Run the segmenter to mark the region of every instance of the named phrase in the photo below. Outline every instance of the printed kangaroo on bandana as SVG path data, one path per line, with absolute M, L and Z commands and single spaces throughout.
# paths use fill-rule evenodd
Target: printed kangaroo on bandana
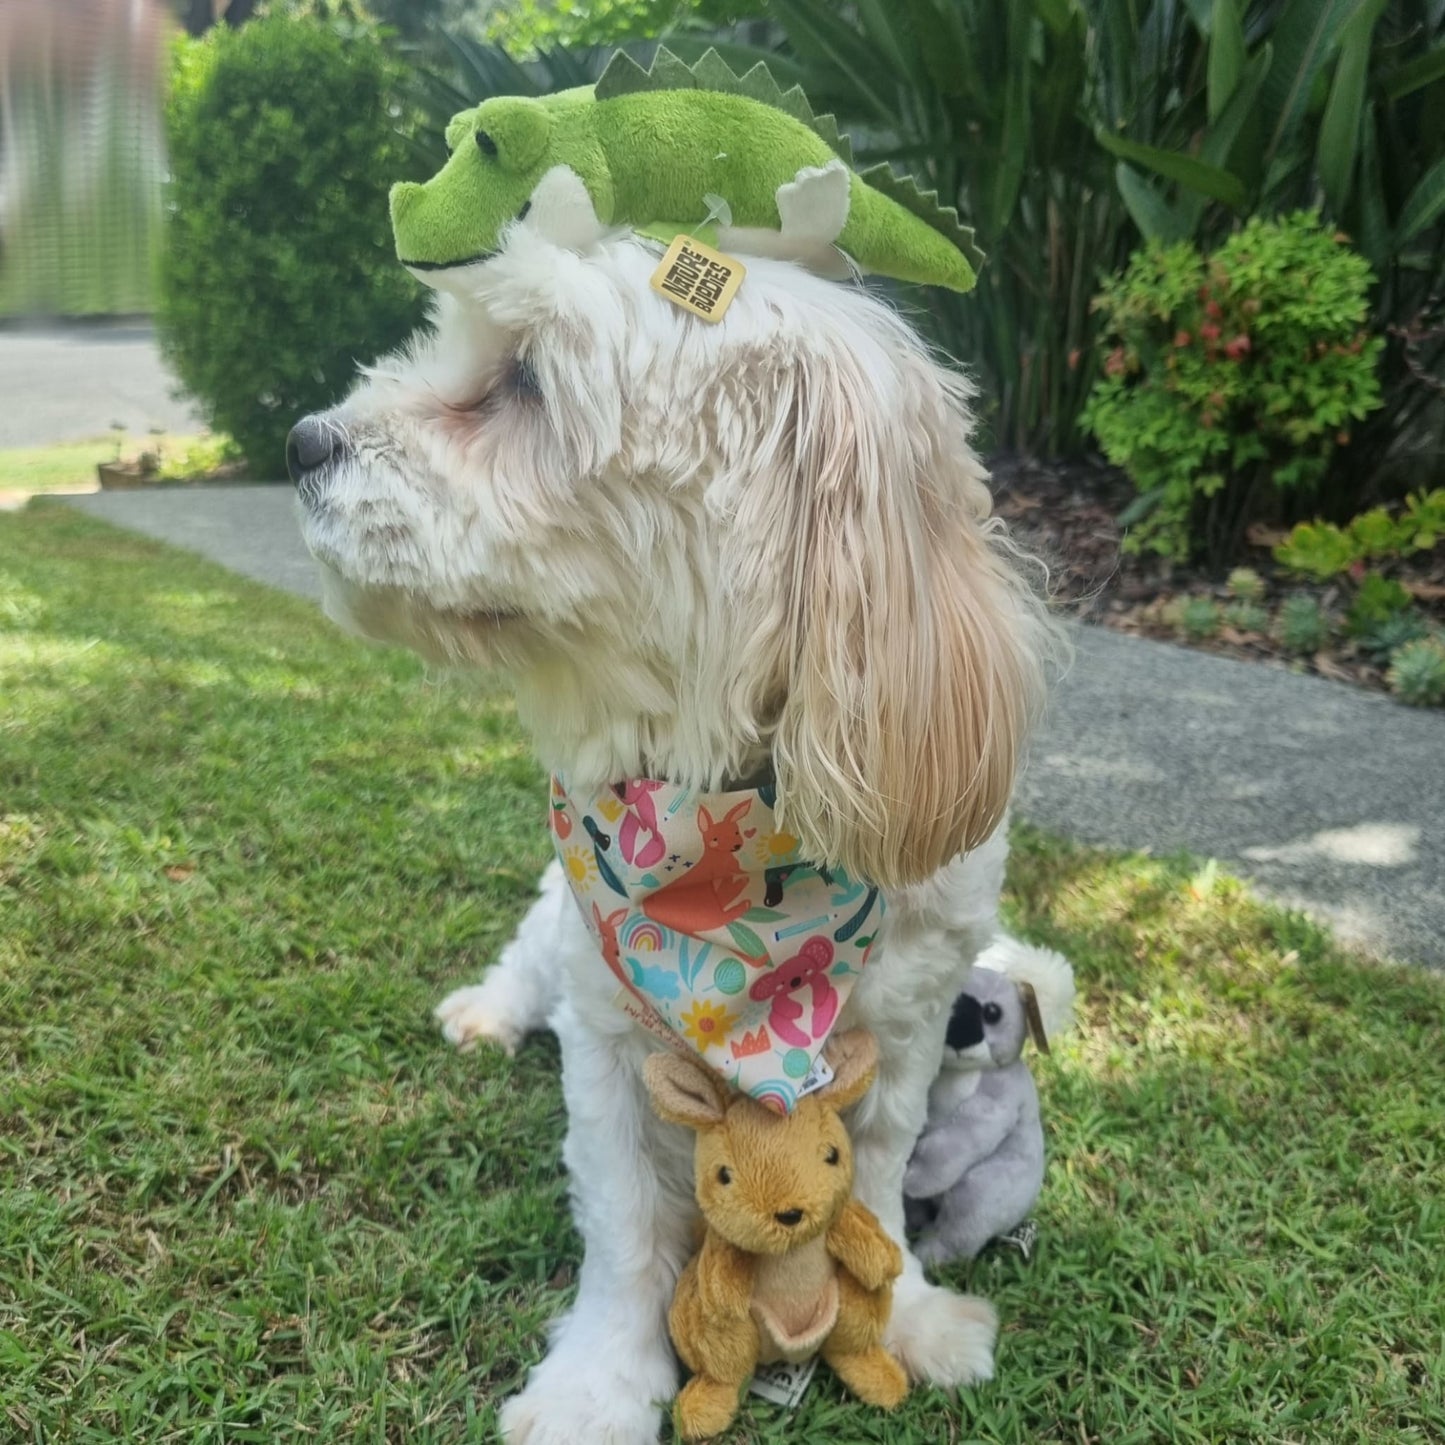
M 554 845 L 584 920 L 598 944 L 603 961 L 620 983 L 618 1003 L 640 1022 L 696 1049 L 710 1066 L 741 1091 L 780 1112 L 789 1113 L 802 1095 L 827 1079 L 814 1072 L 824 1045 L 869 954 L 886 906 L 877 888 L 853 880 L 840 868 L 822 869 L 798 858 L 798 840 L 776 827 L 774 786 L 704 794 L 654 780 L 627 780 L 589 796 L 573 796 L 560 778 L 553 778 L 550 816 Z

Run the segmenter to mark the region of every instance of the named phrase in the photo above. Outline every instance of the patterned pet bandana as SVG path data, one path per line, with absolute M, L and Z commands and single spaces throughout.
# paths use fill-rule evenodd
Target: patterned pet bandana
M 822 869 L 798 859 L 798 840 L 776 828 L 774 786 L 700 795 L 669 783 L 641 779 L 614 785 L 593 796 L 574 797 L 553 777 L 550 815 L 554 844 L 581 913 L 620 989 L 617 1001 L 633 1018 L 674 1043 L 683 1039 L 735 1087 L 780 1112 L 788 1113 L 818 1079 L 813 1067 L 867 957 L 886 906 L 877 888 L 851 880 L 841 868 Z

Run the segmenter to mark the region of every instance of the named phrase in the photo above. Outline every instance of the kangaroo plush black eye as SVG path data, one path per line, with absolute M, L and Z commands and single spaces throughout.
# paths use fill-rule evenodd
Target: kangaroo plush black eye
M 1003 1015 L 1002 1007 L 993 1001 L 983 1005 L 982 1014 L 985 1024 L 992 1025 L 999 1023 Z
M 482 154 L 489 158 L 495 158 L 499 152 L 495 139 L 488 133 L 479 129 L 475 133 L 475 141 Z
M 829 1165 L 837 1165 L 840 1161 L 840 1152 L 836 1146 L 829 1146 L 825 1156 L 825 1162 Z
M 727 1166 L 720 1166 L 717 1172 L 717 1178 L 719 1183 L 725 1186 L 730 1184 L 732 1177 L 731 1173 Z

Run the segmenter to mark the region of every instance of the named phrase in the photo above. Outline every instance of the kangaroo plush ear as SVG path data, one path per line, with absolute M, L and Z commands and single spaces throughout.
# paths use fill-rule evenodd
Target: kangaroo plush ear
M 874 1036 L 865 1029 L 855 1028 L 834 1036 L 825 1047 L 825 1057 L 835 1073 L 832 1081 L 817 1091 L 817 1096 L 839 1110 L 848 1107 L 862 1097 L 872 1085 L 877 1071 L 878 1048 Z
M 651 1096 L 654 1108 L 662 1119 L 702 1131 L 722 1123 L 726 1114 L 727 1096 L 725 1086 L 704 1064 L 672 1051 L 653 1053 L 645 1062 L 643 1071 L 645 1084 Z

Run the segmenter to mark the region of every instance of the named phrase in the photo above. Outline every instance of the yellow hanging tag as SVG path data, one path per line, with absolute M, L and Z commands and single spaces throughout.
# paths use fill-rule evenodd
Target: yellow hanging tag
M 674 304 L 709 322 L 720 320 L 733 300 L 745 276 L 745 268 L 739 260 L 724 254 L 687 235 L 679 234 L 673 241 L 651 279 L 652 288 Z
M 1031 984 L 1019 980 L 1017 985 L 1023 1004 L 1028 1032 L 1041 1052 L 1050 1054 L 1050 1049 L 1035 991 Z

